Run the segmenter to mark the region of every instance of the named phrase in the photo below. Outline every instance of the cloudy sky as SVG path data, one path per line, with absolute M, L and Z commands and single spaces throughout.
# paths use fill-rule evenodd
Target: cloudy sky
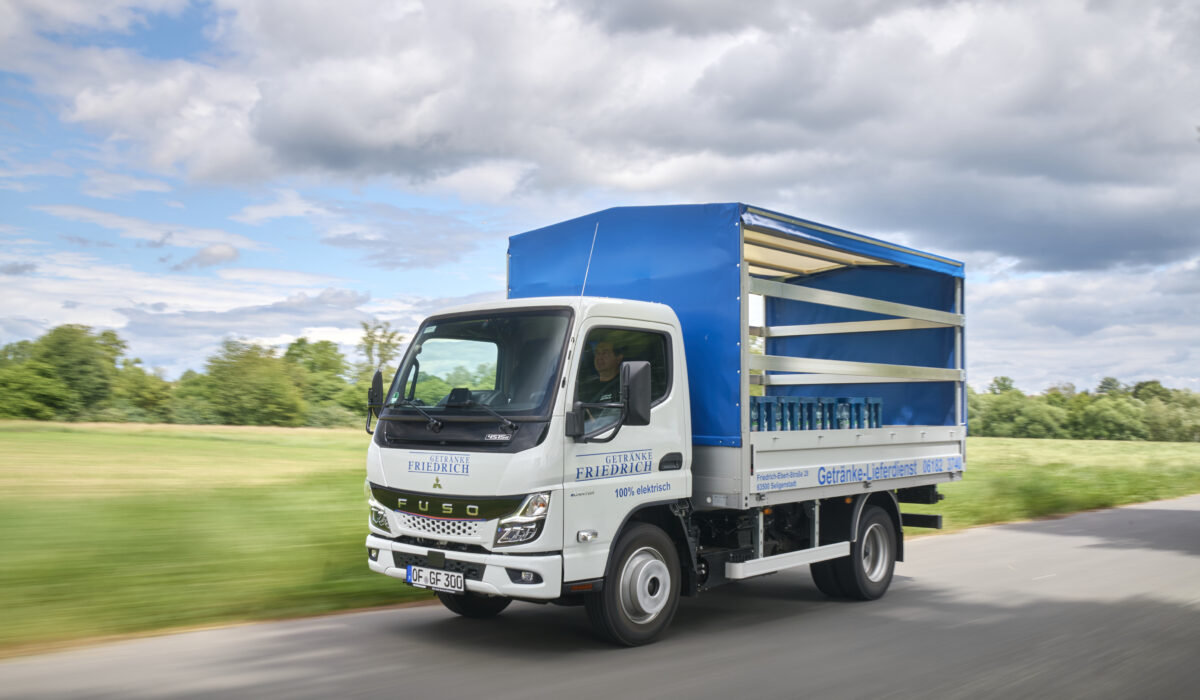
M 337 341 L 351 352 L 362 320 L 377 318 L 410 330 L 423 314 L 451 302 L 502 297 L 506 236 L 608 206 L 739 200 L 955 257 L 968 263 L 969 373 L 977 389 L 1003 373 L 1031 392 L 1065 380 L 1090 388 L 1104 375 L 1200 389 L 1200 249 L 1200 4 L 1193 0 L 956 2 L 937 0 L 688 1 L 684 0 L 378 1 L 0 0 L 0 344 L 34 337 L 63 322 L 117 329 L 134 354 L 171 377 L 198 367 L 225 336 L 281 345 L 299 336 Z

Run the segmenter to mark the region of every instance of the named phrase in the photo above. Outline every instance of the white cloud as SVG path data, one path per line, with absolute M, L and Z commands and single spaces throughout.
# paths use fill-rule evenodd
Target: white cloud
M 0 275 L 19 276 L 32 274 L 37 268 L 36 264 L 25 262 L 11 262 L 7 263 L 0 263 Z
M 34 207 L 57 218 L 88 223 L 118 232 L 122 237 L 147 241 L 152 245 L 188 248 L 205 248 L 215 245 L 222 245 L 240 249 L 263 250 L 265 246 L 245 236 L 216 229 L 196 228 L 183 225 L 150 221 L 132 217 L 128 217 L 76 205 L 52 205 Z
M 258 224 L 280 218 L 292 217 L 325 216 L 329 214 L 328 210 L 321 206 L 304 198 L 294 190 L 279 190 L 277 201 L 268 204 L 247 206 L 240 212 L 230 217 L 234 220 L 250 224 Z
M 83 30 L 126 31 L 145 22 L 147 14 L 158 13 L 179 14 L 191 0 L 57 0 L 52 3 L 40 2 L 36 0 L 10 0 L 5 3 L 7 19 L 18 27 L 24 22 L 43 31 L 54 32 L 70 32 Z
M 469 192 L 474 200 L 498 204 L 506 203 L 507 199 L 519 190 L 524 180 L 537 169 L 533 163 L 509 159 L 494 161 L 485 161 L 470 165 L 435 179 L 423 188 L 433 192 L 443 192 L 454 193 Z
M 281 270 L 250 268 L 226 268 L 217 272 L 218 277 L 229 280 L 286 287 L 319 287 L 340 284 L 346 282 L 346 280 L 332 276 L 287 270 Z
M 40 184 L 36 183 L 34 179 L 48 177 L 70 177 L 74 171 L 68 166 L 62 163 L 51 161 L 27 162 L 20 162 L 0 154 L 0 190 L 6 190 L 18 192 L 30 192 L 39 188 Z
M 170 185 L 163 181 L 155 179 L 137 177 L 98 170 L 90 170 L 87 174 L 87 180 L 81 188 L 83 193 L 93 197 L 109 199 L 139 192 L 167 192 L 172 191 Z
M 327 288 L 300 294 L 263 280 L 229 280 L 175 273 L 144 273 L 125 265 L 109 265 L 88 254 L 55 252 L 37 254 L 8 252 L 0 253 L 0 265 L 36 265 L 35 269 L 22 276 L 0 275 L 0 298 L 6 300 L 0 310 L 0 344 L 37 337 L 56 325 L 71 323 L 114 329 L 130 344 L 130 355 L 142 358 L 149 367 L 163 367 L 172 378 L 189 369 L 200 369 L 225 337 L 257 338 L 278 335 L 293 335 L 310 327 L 322 329 L 322 338 L 333 338 L 341 328 L 343 333 L 361 333 L 357 322 L 371 318 L 371 314 L 360 309 L 369 302 L 369 295 L 345 289 Z
M 69 101 L 66 118 L 100 131 L 163 171 L 181 168 L 193 178 L 223 180 L 312 173 L 357 178 L 384 176 L 490 203 L 514 197 L 528 203 L 601 191 L 611 200 L 742 200 L 811 216 L 815 211 L 851 229 L 919 231 L 919 242 L 935 249 L 969 240 L 968 249 L 1015 257 L 1028 269 L 1105 268 L 1136 260 L 1160 264 L 1200 248 L 1200 171 L 1194 133 L 1200 89 L 1200 15 L 1185 3 L 906 2 L 728 3 L 636 2 L 402 3 L 381 11 L 376 3 L 360 0 L 332 11 L 322 2 L 218 3 L 210 36 L 221 50 L 201 61 L 150 61 L 125 50 L 54 47 L 56 59 L 35 63 L 51 49 L 33 37 L 8 53 L 9 69 L 36 76 L 40 87 Z M 88 10 L 85 2 L 56 13 L 18 5 L 15 15 L 27 30 L 65 25 L 132 27 L 143 11 L 120 1 Z M 325 208 L 293 190 L 281 190 L 277 202 L 245 208 L 237 220 L 256 223 L 283 216 L 322 216 Z M 381 233 L 359 229 L 332 239 L 375 241 Z M 1098 236 L 1116 245 L 1086 245 Z
M 270 194 L 232 217 L 248 225 L 301 216 L 328 245 L 359 251 L 365 262 L 388 269 L 445 266 L 518 229 L 513 221 L 547 222 L 615 204 L 741 200 L 966 259 L 972 381 L 1007 373 L 1029 390 L 1066 378 L 1088 387 L 1107 373 L 1129 380 L 1157 375 L 1196 387 L 1189 349 L 1197 344 L 1200 166 L 1195 128 L 1200 119 L 1200 12 L 1195 3 L 1073 0 L 1000 2 L 839 0 L 689 3 L 682 0 L 379 3 L 353 0 L 336 7 L 313 0 L 216 1 L 207 33 L 215 48 L 201 59 L 151 60 L 129 49 L 84 47 L 89 30 L 132 31 L 153 11 L 178 11 L 182 4 L 69 0 L 59 3 L 10 2 L 0 7 L 0 69 L 24 77 L 71 126 L 96 133 L 108 150 L 174 182 L 250 182 Z M 184 328 L 242 318 L 274 317 L 255 337 L 284 337 L 315 326 L 273 306 L 298 290 L 309 303 L 342 281 L 272 271 L 227 269 L 218 272 L 217 294 L 255 298 L 188 307 L 177 297 L 131 294 L 136 303 L 121 303 L 106 281 L 92 280 L 102 292 L 92 302 L 76 269 L 48 308 L 31 298 L 28 318 L 93 317 L 126 323 L 114 308 L 132 309 L 150 334 L 159 315 Z M 129 238 L 211 252 L 263 248 L 245 236 L 61 205 L 43 212 L 112 229 Z M 392 185 L 405 203 L 413 193 L 495 205 L 484 215 L 309 194 L 299 183 Z M 380 315 L 411 327 L 433 301 L 403 295 L 348 307 L 320 301 L 316 307 Z M 0 169 L 0 187 L 32 189 L 40 176 L 73 175 L 66 167 L 35 160 Z M 38 266 L 18 281 L 43 288 L 69 260 L 5 259 L 2 264 Z M 126 284 L 153 282 L 125 271 Z M 157 181 L 125 182 L 125 193 Z
M 1194 283 L 1200 259 L 1194 259 L 1159 268 L 1131 268 L 1107 272 L 1068 272 L 1040 275 L 1001 275 L 992 280 L 975 284 L 968 278 L 966 302 L 969 374 L 973 387 L 984 388 L 993 376 L 1008 375 L 1025 391 L 1040 391 L 1060 381 L 1071 381 L 1081 388 L 1095 387 L 1104 376 L 1115 376 L 1126 382 L 1157 378 L 1170 386 L 1200 389 L 1189 349 L 1200 346 L 1200 284 Z
M 208 267 L 236 260 L 239 256 L 239 251 L 234 247 L 227 244 L 219 243 L 207 246 L 201 249 L 197 253 L 172 267 L 173 270 L 180 271 L 195 267 Z
M 321 242 L 334 247 L 363 251 L 362 263 L 379 268 L 431 268 L 460 261 L 483 241 L 496 236 L 491 225 L 481 225 L 460 212 L 401 207 L 378 201 L 305 197 L 293 190 L 278 190 L 274 201 L 245 207 L 231 218 L 244 223 L 256 225 L 281 218 L 300 217 L 317 231 Z M 497 195 L 504 188 L 502 171 L 476 170 L 465 176 L 491 179 Z M 430 191 L 445 189 L 446 184 L 430 185 Z

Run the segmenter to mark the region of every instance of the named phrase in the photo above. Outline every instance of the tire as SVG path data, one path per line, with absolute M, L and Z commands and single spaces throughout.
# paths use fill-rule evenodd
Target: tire
M 491 596 L 487 596 L 469 593 L 457 594 L 438 591 L 436 595 L 443 605 L 452 612 L 467 618 L 481 619 L 495 617 L 506 608 L 512 602 L 510 598 Z
M 897 537 L 893 521 L 883 509 L 877 506 L 869 506 L 863 510 L 859 520 L 857 536 L 851 544 L 851 555 L 830 562 L 839 586 L 846 597 L 861 600 L 873 600 L 882 597 L 887 590 L 893 577 L 897 547 Z
M 677 609 L 680 593 L 680 569 L 677 551 L 671 539 L 659 527 L 638 522 L 623 533 L 614 549 L 602 590 L 588 596 L 584 602 L 592 625 L 598 634 L 620 645 L 637 646 L 652 642 L 668 627 Z
M 842 598 L 846 597 L 836 576 L 834 569 L 834 561 L 822 561 L 810 564 L 810 571 L 813 580 L 819 591 L 826 596 L 832 598 Z

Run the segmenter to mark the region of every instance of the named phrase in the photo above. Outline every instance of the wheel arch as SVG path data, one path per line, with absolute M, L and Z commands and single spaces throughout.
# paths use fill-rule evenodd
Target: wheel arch
M 693 596 L 697 594 L 699 583 L 695 550 L 687 534 L 683 520 L 672 508 L 685 504 L 687 501 L 669 500 L 642 504 L 628 514 L 614 534 L 613 540 L 614 546 L 609 552 L 605 567 L 605 578 L 610 574 L 616 543 L 628 528 L 635 523 L 649 524 L 657 527 L 665 533 L 675 546 L 680 564 L 680 593 L 685 596 Z
M 857 537 L 858 525 L 862 513 L 868 505 L 878 506 L 886 513 L 892 521 L 896 535 L 896 561 L 904 561 L 904 540 L 898 499 L 893 491 L 878 491 L 868 494 L 863 494 L 856 498 L 848 532 L 852 533 L 852 540 Z

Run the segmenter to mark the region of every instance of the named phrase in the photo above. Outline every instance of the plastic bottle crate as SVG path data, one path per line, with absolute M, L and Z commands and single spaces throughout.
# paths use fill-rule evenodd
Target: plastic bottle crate
M 789 397 L 764 396 L 760 397 L 751 397 L 751 431 L 795 430 L 799 429 L 799 397 Z
M 785 396 L 777 397 L 778 407 L 778 430 L 798 430 L 798 404 L 797 397 Z
M 878 398 L 832 397 L 751 396 L 750 430 L 757 431 L 822 430 L 875 428 L 881 427 L 882 400 Z
M 838 399 L 833 397 L 818 397 L 817 402 L 819 417 L 818 425 L 817 429 L 826 430 L 839 429 L 838 414 Z
M 751 400 L 751 431 L 768 431 L 777 429 L 777 411 L 778 405 L 775 397 L 761 396 L 753 396 Z
M 865 404 L 867 424 L 867 428 L 878 428 L 882 427 L 882 399 L 878 398 L 870 397 L 865 399 Z
M 861 429 L 867 427 L 866 418 L 866 408 L 865 399 L 856 397 L 838 399 L 839 424 L 844 423 L 846 428 L 857 429 Z
M 818 422 L 817 399 L 813 397 L 796 397 L 797 405 L 797 429 L 802 430 L 815 430 Z

